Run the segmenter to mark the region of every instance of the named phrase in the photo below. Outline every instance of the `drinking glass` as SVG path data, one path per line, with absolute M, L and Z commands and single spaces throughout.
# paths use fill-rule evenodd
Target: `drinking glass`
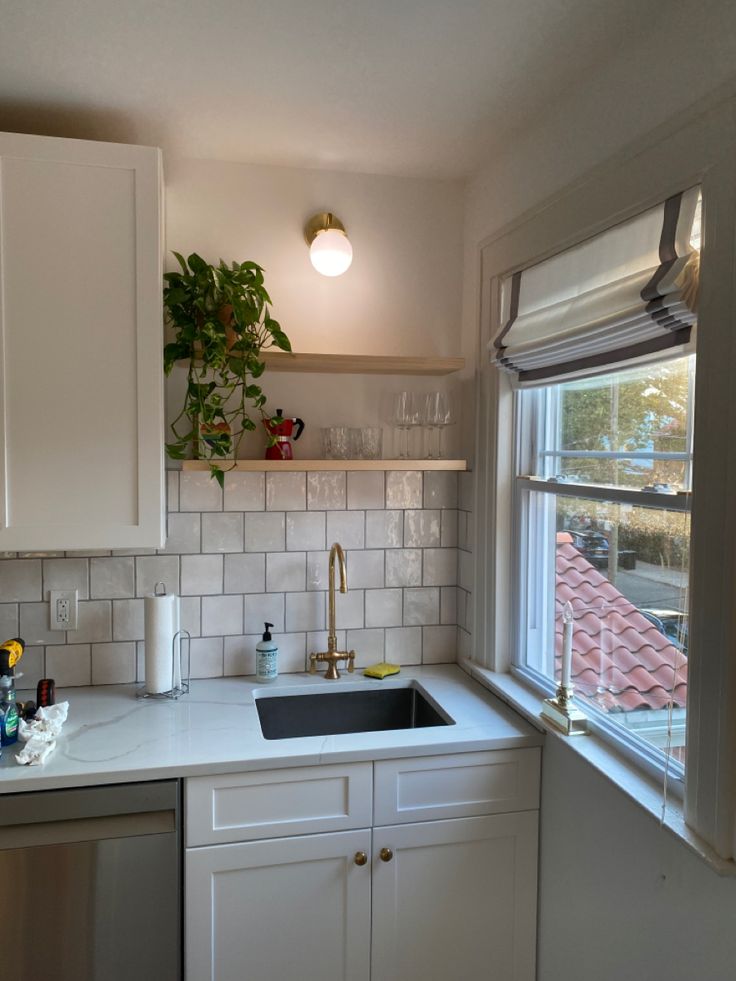
M 396 454 L 399 459 L 409 459 L 409 435 L 411 428 L 418 423 L 420 416 L 418 401 L 414 393 L 407 391 L 403 391 L 395 394 L 393 403 L 392 424 L 395 431 L 395 442 Z
M 322 457 L 325 459 L 333 459 L 332 440 L 332 428 L 328 427 L 323 427 L 321 431 Z
M 350 458 L 351 450 L 350 428 L 346 427 L 330 427 L 329 432 L 329 436 L 331 455 L 331 459 L 345 460 Z
M 381 427 L 364 427 L 359 430 L 360 436 L 360 450 L 361 454 L 360 459 L 373 460 L 381 459 L 382 453 L 382 440 L 383 432 Z
M 428 393 L 425 398 L 425 423 L 428 428 L 427 459 L 443 459 L 443 432 L 446 427 L 453 424 L 454 420 L 452 403 L 448 394 L 440 391 Z

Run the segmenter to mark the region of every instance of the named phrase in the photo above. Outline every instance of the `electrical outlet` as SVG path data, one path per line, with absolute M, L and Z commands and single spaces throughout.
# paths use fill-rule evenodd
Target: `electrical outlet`
M 50 608 L 50 629 L 64 631 L 77 629 L 78 609 L 78 590 L 51 590 L 49 594 Z

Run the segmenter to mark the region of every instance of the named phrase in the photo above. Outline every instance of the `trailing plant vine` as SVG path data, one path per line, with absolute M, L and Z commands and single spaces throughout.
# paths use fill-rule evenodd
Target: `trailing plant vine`
M 174 459 L 186 459 L 190 452 L 194 458 L 210 460 L 210 473 L 223 486 L 225 470 L 215 461 L 236 457 L 243 434 L 256 428 L 251 412 L 256 409 L 263 419 L 266 397 L 256 381 L 266 367 L 260 357 L 261 350 L 272 347 L 291 352 L 290 340 L 270 313 L 271 299 L 264 285 L 263 269 L 255 262 L 210 265 L 194 252 L 186 261 L 179 253 L 173 252 L 182 270 L 165 274 L 164 305 L 167 321 L 174 330 L 174 339 L 164 347 L 164 370 L 168 376 L 178 361 L 188 360 L 187 390 L 182 410 L 171 426 L 175 441 L 167 444 L 167 454 Z

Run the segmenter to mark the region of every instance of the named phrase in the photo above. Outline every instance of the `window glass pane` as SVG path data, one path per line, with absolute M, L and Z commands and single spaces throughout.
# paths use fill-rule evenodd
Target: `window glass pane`
M 596 501 L 583 498 L 527 491 L 522 493 L 525 537 L 522 565 L 522 660 L 530 667 L 559 682 L 562 656 L 562 612 L 567 601 L 573 608 L 572 682 L 583 709 L 588 703 L 633 735 L 684 761 L 688 644 L 688 588 L 690 521 L 688 513 Z
M 641 367 L 604 376 L 548 386 L 540 400 L 544 415 L 544 424 L 541 428 L 535 475 L 565 481 L 628 487 L 635 489 L 652 488 L 673 492 L 689 489 L 692 428 L 692 393 L 695 356 Z

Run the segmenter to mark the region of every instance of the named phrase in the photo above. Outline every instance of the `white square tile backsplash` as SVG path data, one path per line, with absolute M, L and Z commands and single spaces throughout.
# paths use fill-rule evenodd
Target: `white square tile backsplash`
M 201 632 L 203 637 L 230 635 L 242 635 L 244 631 L 244 622 L 243 617 L 244 601 L 242 595 L 220 595 L 216 596 L 203 596 L 201 602 Z
M 356 510 L 383 509 L 385 505 L 385 474 L 381 472 L 368 472 L 352 471 L 347 473 L 347 506 L 349 510 Z
M 287 552 L 285 553 L 269 553 L 266 557 L 266 591 L 271 592 L 305 591 L 306 587 L 306 552 Z
M 256 646 L 266 621 L 273 623 L 282 672 L 306 670 L 308 652 L 326 649 L 328 548 L 339 540 L 347 554 L 349 592 L 335 596 L 339 647 L 356 650 L 358 668 L 382 659 L 405 665 L 448 661 L 469 650 L 472 614 L 471 475 L 448 472 L 405 472 L 227 473 L 223 491 L 207 472 L 167 473 L 168 535 L 165 549 L 85 553 L 0 559 L 0 634 L 24 636 L 28 644 L 24 667 L 26 678 L 54 677 L 59 687 L 143 680 L 144 597 L 160 582 L 181 596 L 181 625 L 192 633 L 192 677 L 254 674 Z M 49 632 L 47 591 L 52 588 L 77 588 L 80 597 L 78 631 Z
M 207 513 L 202 515 L 202 551 L 206 553 L 239 553 L 243 551 L 244 539 L 244 522 L 243 515 L 238 512 L 228 512 L 226 513 Z
M 224 561 L 224 589 L 226 593 L 260 593 L 265 592 L 265 577 L 266 557 L 265 553 L 226 554 Z
M 40 601 L 42 597 L 42 563 L 40 559 L 31 560 L 6 560 L 0 561 L 0 597 L 3 603 L 11 602 Z
M 412 586 L 420 586 L 422 581 L 422 551 L 418 549 L 398 549 L 386 550 L 385 557 L 385 580 L 386 586 L 399 586 L 403 587 Z
M 366 515 L 361 511 L 329 511 L 326 515 L 326 545 L 330 547 L 335 542 L 339 542 L 344 549 L 364 549 L 365 543 Z
M 340 510 L 346 508 L 346 471 L 319 471 L 308 473 L 307 478 L 307 489 L 308 509 L 313 510 Z
M 261 511 L 265 510 L 265 473 L 230 472 L 225 474 L 224 491 L 224 510 L 229 511 L 238 511 L 242 512 Z
M 288 472 L 286 473 L 266 473 L 266 509 L 270 511 L 301 511 L 306 509 L 306 472 Z
M 280 551 L 284 550 L 285 537 L 286 517 L 283 512 L 270 512 L 266 513 L 244 513 L 244 551 L 249 552 L 257 552 Z
M 409 509 L 404 512 L 404 547 L 421 547 L 426 548 L 440 546 L 440 520 L 441 512 L 437 510 L 419 510 Z
M 90 598 L 95 599 L 128 598 L 135 596 L 135 557 L 129 557 L 98 557 L 89 559 Z M 67 587 L 55 586 L 52 588 L 71 588 Z M 66 560 L 50 560 L 56 562 Z
M 324 549 L 326 542 L 326 517 L 324 512 L 314 512 L 304 513 L 294 512 L 286 515 L 286 546 L 287 550 L 307 551 Z
M 43 599 L 48 600 L 49 590 L 60 590 L 77 589 L 79 600 L 90 598 L 88 583 L 90 571 L 87 560 L 83 558 L 56 558 L 43 560 Z M 131 591 L 122 595 L 135 595 L 134 583 Z
M 210 477 L 209 471 L 180 473 L 179 510 L 199 512 L 210 511 L 221 511 L 223 507 L 223 495 L 218 483 Z
M 400 510 L 378 510 L 365 512 L 365 544 L 367 548 L 400 548 L 403 542 L 404 512 Z
M 181 595 L 212 595 L 221 594 L 224 588 L 223 571 L 223 555 L 186 555 L 181 557 Z M 146 594 L 153 593 L 153 588 L 146 590 Z

